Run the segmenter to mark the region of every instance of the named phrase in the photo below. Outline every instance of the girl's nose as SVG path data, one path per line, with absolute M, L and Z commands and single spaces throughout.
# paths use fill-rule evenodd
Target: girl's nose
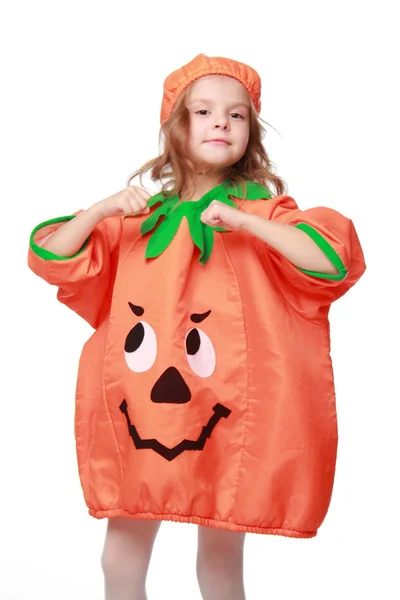
M 228 128 L 229 122 L 226 116 L 222 116 L 216 117 L 214 125 L 215 128 L 219 128 L 226 129 Z

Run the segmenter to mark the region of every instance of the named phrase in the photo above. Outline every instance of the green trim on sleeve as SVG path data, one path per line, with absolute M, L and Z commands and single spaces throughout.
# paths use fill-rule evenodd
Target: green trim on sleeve
M 53 253 L 46 249 L 36 244 L 34 240 L 34 237 L 38 230 L 50 225 L 57 223 L 68 221 L 73 219 L 76 215 L 68 216 L 55 218 L 41 223 L 34 228 L 31 234 L 30 239 L 30 247 L 34 253 L 44 260 L 69 260 L 79 255 L 85 248 L 89 242 L 90 236 L 87 239 L 81 248 L 77 253 L 72 256 L 67 257 L 58 255 Z
M 346 277 L 347 273 L 345 266 L 340 257 L 335 250 L 325 239 L 321 234 L 308 224 L 304 223 L 299 223 L 294 226 L 308 234 L 319 247 L 338 270 L 339 274 L 327 274 L 316 272 L 306 270 L 296 266 L 297 269 L 306 274 L 319 278 L 333 280 L 342 280 Z

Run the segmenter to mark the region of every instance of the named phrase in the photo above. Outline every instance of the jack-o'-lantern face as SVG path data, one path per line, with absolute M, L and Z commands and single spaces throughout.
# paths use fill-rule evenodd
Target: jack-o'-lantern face
M 129 433 L 136 449 L 151 449 L 167 460 L 172 460 L 187 450 L 202 450 L 221 418 L 226 418 L 231 414 L 231 410 L 219 403 L 214 405 L 213 412 L 210 416 L 208 422 L 204 423 L 201 433 L 197 440 L 184 439 L 172 448 L 167 447 L 156 439 L 142 439 L 135 425 L 130 419 L 127 400 L 123 399 L 119 409 L 126 417 Z M 143 373 L 152 369 L 157 356 L 157 333 L 146 320 L 140 320 L 126 335 L 124 350 L 126 364 L 133 373 Z M 216 354 L 212 340 L 199 326 L 193 326 L 186 334 L 182 342 L 182 353 L 191 370 L 198 378 L 209 378 L 214 372 L 216 364 Z M 187 404 L 192 398 L 192 393 L 177 365 L 171 365 L 166 368 L 153 384 L 149 394 L 149 400 L 154 403 L 165 404 Z M 190 319 L 194 324 L 198 325 L 210 316 L 211 310 L 201 314 L 196 313 L 190 314 Z M 130 309 L 137 316 L 142 317 L 145 311 L 143 307 L 128 302 Z

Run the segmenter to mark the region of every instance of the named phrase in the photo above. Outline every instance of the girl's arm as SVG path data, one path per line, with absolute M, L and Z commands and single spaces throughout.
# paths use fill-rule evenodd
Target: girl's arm
M 121 215 L 132 216 L 141 213 L 147 214 L 149 210 L 147 203 L 150 198 L 150 194 L 144 190 L 135 186 L 128 186 L 127 188 L 95 204 L 85 211 L 77 215 L 74 219 L 70 220 L 61 227 L 42 243 L 42 247 L 52 253 L 64 257 L 70 257 L 75 255 L 98 224 L 107 218 Z
M 298 267 L 308 270 L 329 274 L 337 274 L 338 271 L 330 260 L 310 236 L 300 229 L 289 225 L 272 221 L 254 214 L 248 214 L 244 220 L 243 229 L 265 242 Z
M 326 311 L 330 304 L 342 296 L 360 279 L 366 268 L 363 252 L 354 224 L 350 219 L 333 209 L 321 206 L 300 210 L 292 196 L 281 195 L 271 199 L 250 201 L 243 204 L 243 211 L 246 215 L 245 228 L 252 233 L 251 237 L 264 268 L 273 278 L 290 304 L 301 314 L 308 318 L 319 313 L 321 306 Z
M 94 229 L 104 218 L 97 204 L 80 213 L 74 218 L 68 221 L 47 237 L 46 241 L 40 246 L 56 255 L 66 257 L 74 256 L 80 249 L 86 240 L 90 235 Z

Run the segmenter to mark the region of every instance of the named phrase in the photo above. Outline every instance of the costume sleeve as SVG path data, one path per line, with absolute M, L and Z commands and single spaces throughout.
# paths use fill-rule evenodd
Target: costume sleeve
M 67 221 L 73 219 L 78 214 L 57 218 L 38 224 L 31 233 L 28 255 L 28 265 L 34 273 L 49 283 L 58 287 L 57 298 L 61 302 L 77 313 L 96 329 L 108 312 L 110 304 L 117 263 L 119 242 L 122 230 L 123 217 L 114 217 L 106 219 L 96 226 L 81 248 L 74 256 L 68 257 L 59 256 L 41 247 L 48 237 Z
M 254 242 L 261 259 L 279 286 L 281 291 L 291 303 L 297 304 L 296 308 L 303 307 L 305 296 L 313 303 L 327 306 L 347 292 L 360 278 L 366 269 L 362 248 L 356 230 L 352 221 L 334 209 L 323 207 L 317 207 L 304 210 L 299 209 L 294 199 L 289 196 L 283 195 L 267 200 L 256 201 L 259 207 L 251 211 L 267 219 L 299 228 L 312 238 L 337 269 L 336 275 L 306 270 L 295 265 L 261 239 L 254 237 Z

